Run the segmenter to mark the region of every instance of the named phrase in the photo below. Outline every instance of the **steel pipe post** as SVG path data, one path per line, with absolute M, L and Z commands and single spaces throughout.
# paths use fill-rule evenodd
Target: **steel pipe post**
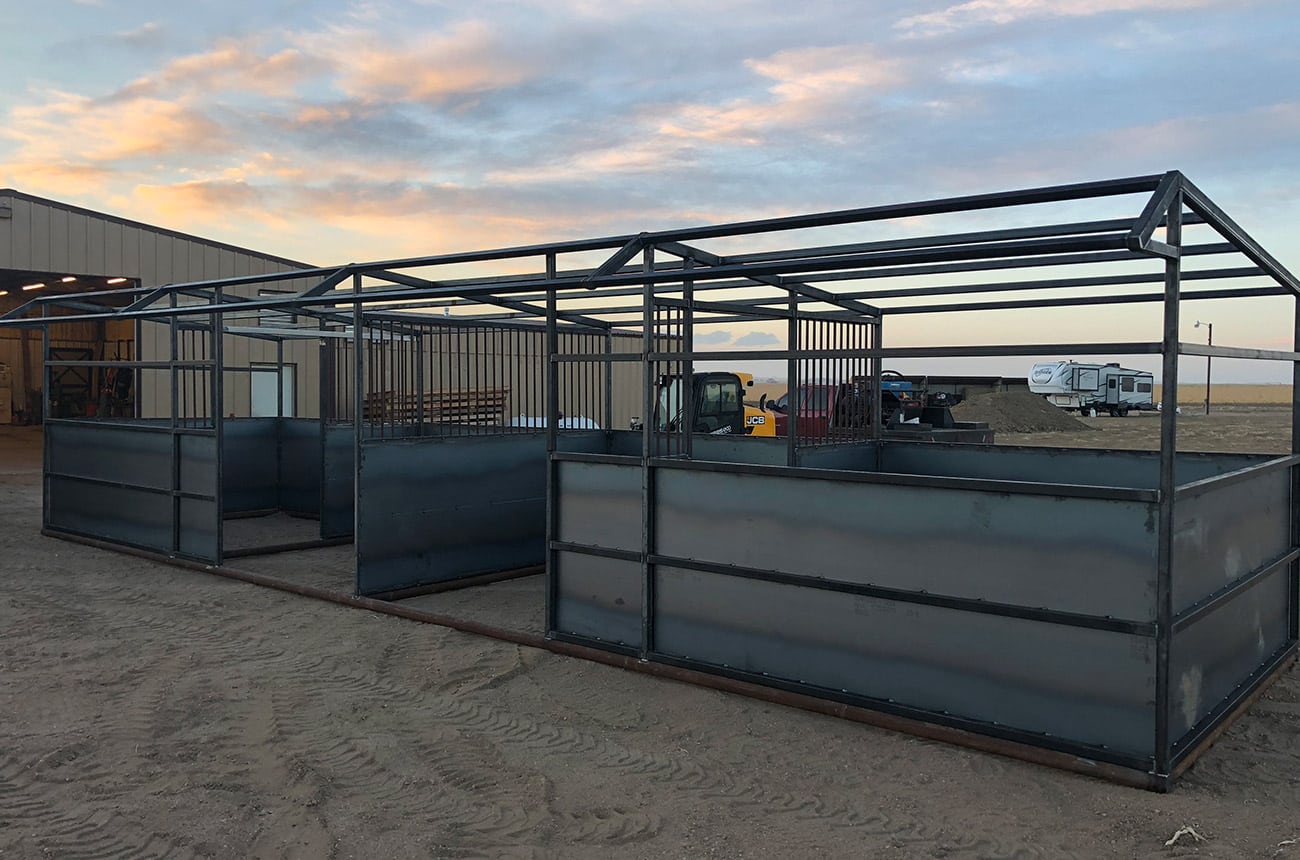
M 360 576 L 362 559 L 360 554 L 361 540 L 360 526 L 361 514 L 361 469 L 364 401 L 365 359 L 363 348 L 364 315 L 362 297 L 362 274 L 353 274 L 353 393 L 353 479 L 354 592 L 359 594 L 361 590 Z
M 558 424 L 560 411 L 558 354 L 559 350 L 557 297 L 553 290 L 547 292 L 546 309 L 544 384 L 546 395 L 545 418 L 547 453 L 547 490 L 545 628 L 548 638 L 558 629 L 559 572 L 558 567 L 558 553 L 552 549 L 553 542 L 559 539 L 558 529 L 560 497 L 559 466 L 554 456 L 558 445 Z M 546 255 L 546 270 L 549 276 L 553 275 L 557 265 L 556 254 Z
M 1173 738 L 1170 729 L 1170 653 L 1173 632 L 1172 579 L 1175 572 L 1172 568 L 1174 517 L 1179 339 L 1180 258 L 1174 256 L 1165 260 L 1166 276 L 1163 327 L 1162 403 L 1158 517 L 1156 678 L 1155 750 L 1154 765 L 1156 777 L 1167 777 L 1171 771 Z M 1180 193 L 1174 195 L 1167 214 L 1166 243 L 1175 248 L 1181 246 L 1181 217 L 1183 201 Z
M 656 454 L 656 422 L 654 412 L 656 396 L 655 362 L 651 359 L 656 350 L 656 331 L 654 283 L 647 279 L 643 291 L 642 336 L 643 364 L 642 383 L 643 387 L 642 408 L 643 412 L 641 448 L 642 501 L 641 546 L 640 562 L 642 593 L 641 640 L 639 650 L 640 659 L 648 660 L 653 650 L 653 629 L 654 571 L 650 558 L 654 551 L 655 474 L 652 461 Z M 643 249 L 643 269 L 648 274 L 654 272 L 654 247 L 648 246 Z M 671 417 L 665 412 L 664 419 L 667 424 Z M 684 416 L 684 420 L 689 424 L 689 416 Z

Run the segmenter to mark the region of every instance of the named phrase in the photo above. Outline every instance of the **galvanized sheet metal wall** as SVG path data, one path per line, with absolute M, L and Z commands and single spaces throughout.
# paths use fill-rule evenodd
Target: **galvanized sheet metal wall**
M 524 434 L 463 436 L 364 441 L 361 447 L 357 585 L 359 594 L 379 593 L 487 573 L 541 565 L 545 560 L 547 442 L 545 433 Z M 603 451 L 606 443 L 603 432 L 563 434 L 560 444 L 567 450 Z
M 287 511 L 300 514 L 319 515 L 321 508 L 322 472 L 324 466 L 322 452 L 322 426 L 316 419 L 279 419 L 280 443 L 280 507 Z
M 558 467 L 559 502 L 557 534 L 559 540 L 582 545 L 639 553 L 641 548 L 642 526 L 641 470 L 639 466 L 578 462 L 559 462 Z
M 882 444 L 881 471 L 913 475 L 952 476 L 1154 490 L 1159 484 L 1159 452 L 1000 446 L 977 446 L 957 444 L 888 441 Z M 1269 455 L 1180 453 L 1177 458 L 1177 473 L 1180 484 L 1201 480 L 1272 459 Z
M 556 633 L 661 659 L 945 721 L 1148 770 L 1156 751 L 1157 503 L 1132 476 L 1113 492 L 1043 494 L 1041 485 L 1095 474 L 1096 452 L 979 449 L 887 443 L 895 468 L 933 447 L 953 478 L 1036 479 L 1032 495 L 960 484 L 918 486 L 853 479 L 853 472 L 775 470 L 662 461 L 651 476 L 654 521 L 644 533 L 642 468 L 638 461 L 557 460 Z M 1176 758 L 1201 739 L 1279 659 L 1294 650 L 1288 593 L 1291 545 L 1290 470 L 1278 467 L 1228 474 L 1275 458 L 1229 455 L 1189 456 L 1178 461 L 1181 482 L 1223 475 L 1221 481 L 1180 490 L 1173 561 L 1174 627 L 1172 642 L 1170 722 Z M 868 446 L 836 452 L 840 463 L 864 462 L 873 455 Z M 1099 473 L 1146 466 L 1125 452 Z M 725 439 L 705 450 L 727 456 L 749 453 Z M 643 580 L 643 535 L 651 534 L 648 586 Z M 642 594 L 654 596 L 648 612 L 642 609 Z M 641 642 L 646 617 L 653 638 Z
M 642 628 L 642 584 L 640 562 L 585 555 L 572 552 L 558 552 L 556 564 L 557 594 L 556 612 L 558 629 L 567 633 L 626 648 L 640 647 Z
M 1156 551 L 1152 504 L 1114 500 L 1011 495 L 956 489 L 856 483 L 789 477 L 657 469 L 656 548 L 661 555 L 872 585 L 1143 622 L 1154 618 Z
M 276 418 L 246 418 L 224 420 L 222 458 L 223 513 L 273 510 L 280 507 L 279 455 L 279 432 Z
M 355 526 L 354 519 L 355 474 L 353 441 L 354 437 L 352 425 L 339 426 L 326 426 L 324 431 L 321 475 L 320 532 L 322 538 L 342 537 L 353 534 Z
M 1174 611 L 1194 619 L 1176 631 L 1171 647 L 1170 725 L 1172 737 L 1180 738 L 1200 723 L 1289 643 L 1288 617 L 1296 608 L 1287 606 L 1290 565 L 1275 564 L 1291 550 L 1291 477 L 1289 469 L 1272 469 L 1176 500 L 1172 589 Z M 1245 582 L 1254 583 L 1222 600 L 1232 587 Z M 1203 614 L 1187 614 L 1202 606 L 1213 607 Z
M 1149 704 L 1154 696 L 1154 640 L 1143 637 L 930 607 L 663 566 L 656 577 L 655 646 L 660 653 L 834 691 L 1035 732 L 1142 756 L 1152 753 L 1154 716 Z
M 1210 489 L 1191 497 L 1179 498 L 1175 505 L 1175 526 L 1173 538 L 1173 609 L 1176 614 L 1239 578 L 1258 569 L 1284 554 L 1290 548 L 1290 476 L 1288 470 L 1280 469 L 1241 481 Z
M 1171 647 L 1171 668 L 1170 723 L 1172 737 L 1181 739 L 1288 644 L 1288 613 L 1295 610 L 1288 607 L 1288 569 L 1283 567 L 1189 626 L 1176 632 Z M 1174 746 L 1178 753 L 1185 744 Z
M 45 428 L 46 459 L 46 526 L 58 530 L 214 562 L 219 560 L 216 464 L 216 435 L 185 432 L 175 434 L 155 423 L 48 422 Z

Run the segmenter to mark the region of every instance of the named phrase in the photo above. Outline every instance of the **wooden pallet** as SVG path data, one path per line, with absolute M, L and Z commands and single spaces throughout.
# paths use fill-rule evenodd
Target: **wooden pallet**
M 423 420 L 428 423 L 440 423 L 482 425 L 499 425 L 503 423 L 510 388 L 478 388 L 452 391 L 401 392 L 385 391 L 368 393 L 363 406 L 363 420 L 386 423 L 414 423 L 420 420 L 423 403 Z

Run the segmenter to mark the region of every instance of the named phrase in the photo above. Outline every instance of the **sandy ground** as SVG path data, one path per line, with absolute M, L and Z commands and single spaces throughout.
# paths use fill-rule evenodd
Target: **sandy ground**
M 1186 408 L 1177 418 L 1177 449 L 1181 451 L 1224 451 L 1250 453 L 1290 453 L 1290 406 L 1268 404 L 1258 406 L 1236 405 L 1213 406 L 1210 414 Z M 1125 418 L 1105 416 L 1079 419 L 1092 428 L 1092 432 L 999 433 L 995 438 L 999 444 L 1159 450 L 1161 420 L 1158 412 L 1132 412 Z
M 1141 857 L 1300 858 L 1300 673 L 1291 671 L 1166 795 L 1157 795 L 855 724 L 287 594 L 39 536 L 39 438 L 30 431 L 0 431 L 0 858 L 91 857 L 516 857 L 605 858 L 785 857 L 928 858 Z M 1206 841 L 1164 844 L 1182 826 L 1192 826 Z M 1118 436 L 1142 425 L 1094 419 Z

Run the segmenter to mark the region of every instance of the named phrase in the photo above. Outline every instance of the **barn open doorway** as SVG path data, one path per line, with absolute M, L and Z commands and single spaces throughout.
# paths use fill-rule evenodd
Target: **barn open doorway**
M 127 417 L 135 414 L 136 390 L 135 372 L 129 367 L 89 366 L 87 362 L 129 362 L 136 358 L 136 326 L 131 320 L 105 320 L 50 324 L 48 332 L 51 365 L 49 371 L 51 417 L 75 418 L 100 416 Z M 0 424 L 36 424 L 42 420 L 42 399 L 46 381 L 42 360 L 43 339 L 40 329 L 0 329 Z M 0 269 L 0 316 L 39 296 L 118 290 L 139 286 L 137 280 L 112 275 Z M 76 313 L 76 309 L 50 306 L 49 314 L 54 317 Z

